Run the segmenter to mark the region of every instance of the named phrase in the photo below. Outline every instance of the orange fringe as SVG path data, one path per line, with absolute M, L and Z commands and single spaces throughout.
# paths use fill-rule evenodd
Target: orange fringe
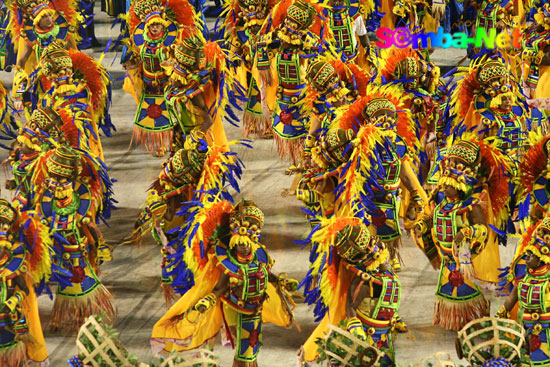
M 298 163 L 300 159 L 300 154 L 304 147 L 304 140 L 299 138 L 293 139 L 285 139 L 276 134 L 273 134 L 274 140 L 277 146 L 277 150 L 280 158 L 282 159 L 284 158 L 291 159 L 294 165 Z
M 159 132 L 155 132 L 144 130 L 137 126 L 134 126 L 132 138 L 130 144 L 131 147 L 134 140 L 139 144 L 152 155 L 156 155 L 157 153 L 162 151 L 164 149 L 167 153 L 170 149 L 172 144 L 173 130 L 168 130 Z
M 24 342 L 19 341 L 14 345 L 5 349 L 0 349 L 0 366 L 19 367 L 28 367 L 26 352 Z
M 167 284 L 161 283 L 161 288 L 163 292 L 164 299 L 166 303 L 166 306 L 169 307 L 176 302 L 179 298 L 179 297 L 174 291 L 171 285 Z
M 265 115 L 259 115 L 255 114 L 245 111 L 243 115 L 242 121 L 243 125 L 243 137 L 248 138 L 251 133 L 256 134 L 261 137 L 265 136 L 268 131 L 269 131 L 271 119 L 266 117 Z
M 433 325 L 442 327 L 449 330 L 458 331 L 462 329 L 464 325 L 473 320 L 489 315 L 489 304 L 481 294 L 478 298 L 465 302 L 453 302 L 436 296 L 435 310 L 434 311 Z
M 110 324 L 114 323 L 117 313 L 112 303 L 113 295 L 100 283 L 97 288 L 85 296 L 77 297 L 68 297 L 60 295 L 56 295 L 52 311 L 52 319 L 49 328 L 54 331 L 60 330 L 65 333 L 77 332 L 87 317 L 94 315 L 100 315 L 104 313 L 104 320 Z
M 233 367 L 258 367 L 257 360 L 249 362 L 244 361 L 240 361 L 234 360 L 233 363 Z

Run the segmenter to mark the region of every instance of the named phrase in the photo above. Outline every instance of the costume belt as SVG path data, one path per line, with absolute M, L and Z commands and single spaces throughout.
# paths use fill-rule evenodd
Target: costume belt
M 550 322 L 550 312 L 542 312 L 539 310 L 525 310 L 523 314 L 522 318 L 524 322 Z
M 385 331 L 389 331 L 393 325 L 393 319 L 387 320 L 380 320 L 372 318 L 362 314 L 358 309 L 356 312 L 357 317 L 364 325 L 370 327 L 368 328 L 373 328 L 376 330 Z M 371 333 L 374 334 L 374 332 Z

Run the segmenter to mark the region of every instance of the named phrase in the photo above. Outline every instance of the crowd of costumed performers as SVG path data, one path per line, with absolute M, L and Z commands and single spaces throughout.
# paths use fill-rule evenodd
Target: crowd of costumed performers
M 146 193 L 131 232 L 121 245 L 132 247 L 151 235 L 160 250 L 161 265 L 158 274 L 167 309 L 151 332 L 152 353 L 163 356 L 215 345 L 218 336 L 235 351 L 233 367 L 256 367 L 263 346 L 263 323 L 301 330 L 293 315 L 299 298 L 311 307 L 316 327 L 297 349 L 297 360 L 303 367 L 328 360 L 331 366 L 365 365 L 366 351 L 375 351 L 380 366 L 396 366 L 395 338 L 409 329 L 399 312 L 403 288 L 400 279 L 402 237 L 409 234 L 436 272 L 433 325 L 458 333 L 459 348 L 475 366 L 550 366 L 550 195 L 550 5 L 544 1 L 485 0 L 477 2 L 396 0 L 226 0 L 215 29 L 206 26 L 200 0 L 105 0 L 101 5 L 109 15 L 123 14 L 122 31 L 114 46 L 125 45 L 123 90 L 135 98 L 130 141 L 164 162 Z M 109 221 L 116 202 L 102 142 L 116 131 L 109 113 L 114 80 L 101 62 L 81 50 L 98 45 L 93 26 L 93 0 L 11 0 L 2 5 L 0 36 L 0 69 L 14 74 L 11 92 L 0 84 L 0 145 L 7 150 L 11 175 L 4 186 L 12 200 L 0 199 L 0 366 L 48 365 L 48 357 L 36 298 L 43 295 L 52 299 L 49 330 L 64 334 L 76 332 L 90 315 L 102 315 L 104 322 L 115 323 L 117 311 L 113 296 L 100 279 L 102 265 L 113 259 L 114 246 L 103 237 L 99 224 Z M 275 273 L 268 241 L 261 241 L 262 226 L 270 220 L 239 186 L 245 167 L 233 148 L 238 144 L 251 148 L 249 138 L 270 139 L 294 180 L 289 190 L 305 213 L 309 234 L 297 240 L 310 255 L 303 280 Z M 432 47 L 378 48 L 372 35 L 379 27 L 407 27 L 412 34 L 441 27 L 447 31 L 478 32 L 522 30 L 521 48 L 485 49 L 471 45 L 457 67 L 444 74 L 431 58 Z M 343 363 L 334 359 L 343 350 L 327 338 L 335 331 L 358 349 Z M 231 123 L 243 129 L 243 139 L 229 142 L 223 126 Z M 477 346 L 465 342 L 474 334 L 484 338 L 499 328 L 509 330 Z M 500 250 L 518 238 L 511 263 L 501 263 Z M 74 357 L 69 364 L 82 367 L 82 361 Z

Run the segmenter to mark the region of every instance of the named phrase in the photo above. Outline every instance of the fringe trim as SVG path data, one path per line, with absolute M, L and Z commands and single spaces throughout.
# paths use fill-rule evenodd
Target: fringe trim
M 5 349 L 0 349 L 0 366 L 19 367 L 28 367 L 26 352 L 24 342 L 19 341 L 12 346 Z
M 256 367 L 258 366 L 257 361 L 257 360 L 249 362 L 243 361 L 239 361 L 234 359 L 232 367 Z
M 442 327 L 449 330 L 458 331 L 465 325 L 471 321 L 489 315 L 489 303 L 481 294 L 478 298 L 464 302 L 454 302 L 436 296 L 435 308 L 434 312 L 433 325 Z
M 256 134 L 261 137 L 265 137 L 266 133 L 270 131 L 270 127 L 271 119 L 264 115 L 260 115 L 245 111 L 243 115 L 242 121 L 243 125 L 243 137 L 248 138 L 252 134 Z
M 300 160 L 300 154 L 304 147 L 304 139 L 299 138 L 293 139 L 286 139 L 281 137 L 275 133 L 273 134 L 274 140 L 277 146 L 277 149 L 280 159 L 284 159 L 284 158 L 292 160 L 292 164 L 296 165 Z
M 156 132 L 145 130 L 137 126 L 134 126 L 132 137 L 130 144 L 130 148 L 134 141 L 140 145 L 152 155 L 155 156 L 163 156 L 166 152 L 170 151 L 171 145 L 172 145 L 173 133 L 172 129 L 159 132 Z
M 167 307 L 169 307 L 179 299 L 179 296 L 176 294 L 171 285 L 167 284 L 161 283 L 161 288 L 163 292 L 164 299 Z
M 53 331 L 61 331 L 65 333 L 77 332 L 87 317 L 94 315 L 100 315 L 104 313 L 104 320 L 109 324 L 114 323 L 117 313 L 112 303 L 113 295 L 100 283 L 96 289 L 86 295 L 79 297 L 68 297 L 57 294 L 55 298 L 52 313 L 52 319 L 49 328 Z

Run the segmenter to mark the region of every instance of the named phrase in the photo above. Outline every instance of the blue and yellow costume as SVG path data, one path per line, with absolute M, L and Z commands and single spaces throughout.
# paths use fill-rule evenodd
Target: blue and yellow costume
M 110 216 L 111 200 L 111 182 L 102 163 L 83 151 L 76 151 L 66 146 L 60 146 L 54 150 L 44 154 L 34 171 L 33 183 L 38 190 L 35 199 L 36 210 L 49 227 L 49 234 L 54 242 L 54 255 L 53 259 L 56 269 L 51 279 L 57 284 L 57 291 L 52 312 L 52 321 L 51 325 L 52 329 L 77 330 L 88 316 L 105 312 L 107 320 L 114 321 L 116 313 L 112 303 L 112 295 L 101 283 L 97 275 L 99 263 L 111 260 L 111 250 L 105 243 L 96 223 L 101 218 L 106 219 Z
M 198 208 L 195 215 L 190 216 L 187 225 L 198 230 L 193 232 L 183 231 L 182 257 L 185 264 L 179 278 L 187 290 L 180 300 L 168 311 L 154 327 L 151 341 L 154 353 L 168 353 L 172 351 L 193 349 L 205 344 L 215 338 L 221 329 L 236 351 L 233 366 L 252 367 L 257 366 L 257 356 L 262 344 L 262 334 L 261 330 L 263 322 L 272 322 L 285 328 L 292 324 L 292 313 L 287 303 L 289 299 L 284 288 L 286 281 L 281 277 L 274 277 L 269 271 L 273 263 L 264 246 L 258 242 L 263 221 L 263 212 L 251 202 L 244 200 L 233 208 L 227 201 L 205 204 L 203 208 Z M 250 250 L 248 254 L 241 253 L 242 245 Z M 276 287 L 269 282 L 277 282 Z
M 322 19 L 320 15 L 322 10 L 318 4 L 313 4 L 307 0 L 285 0 L 278 3 L 273 9 L 262 27 L 260 40 L 257 44 L 257 51 L 255 64 L 258 77 L 266 87 L 266 95 L 261 97 L 269 103 L 269 107 L 273 112 L 272 126 L 278 145 L 279 155 L 289 157 L 296 163 L 303 143 L 301 138 L 308 134 L 309 126 L 308 115 L 305 110 L 306 82 L 304 72 L 309 60 L 329 48 L 329 42 L 333 37 L 326 20 Z
M 396 322 L 401 293 L 401 285 L 397 275 L 380 267 L 388 260 L 388 251 L 384 244 L 374 235 L 370 234 L 368 229 L 359 218 L 335 216 L 329 219 L 321 219 L 320 224 L 312 232 L 307 241 L 311 241 L 312 251 L 310 268 L 302 284 L 307 303 L 315 305 L 314 313 L 317 320 L 322 320 L 303 346 L 303 356 L 306 361 L 317 360 L 318 348 L 316 340 L 328 331 L 328 324 L 336 325 L 345 320 L 350 333 L 383 351 L 385 355 L 380 361 L 382 366 L 390 366 L 395 364 L 395 356 L 392 333 Z M 361 287 L 368 285 L 366 296 L 359 298 Z
M 168 114 L 164 91 L 168 81 L 168 77 L 162 65 L 169 57 L 170 47 L 183 37 L 192 34 L 196 31 L 196 17 L 191 5 L 185 0 L 178 1 L 143 0 L 133 3 L 130 9 L 129 27 L 131 34 L 131 59 L 133 64 L 128 71 L 128 76 L 125 80 L 123 88 L 127 92 L 134 96 L 138 105 L 134 121 L 134 132 L 133 139 L 144 146 L 149 152 L 163 155 L 171 146 L 172 131 L 174 124 Z M 152 33 L 151 29 L 161 28 L 157 33 Z
M 518 246 L 512 265 L 513 265 L 509 278 L 514 286 L 512 293 L 505 303 L 497 313 L 498 317 L 510 318 L 510 313 L 515 304 L 519 303 L 517 318 L 525 330 L 525 337 L 528 347 L 522 359 L 522 366 L 550 366 L 550 350 L 549 346 L 550 334 L 549 319 L 550 321 L 549 299 L 550 271 L 550 218 L 547 214 L 543 219 L 531 225 L 525 232 Z M 520 263 L 524 264 L 518 267 Z
M 48 355 L 38 313 L 38 307 L 35 290 L 35 286 L 40 287 L 49 280 L 51 259 L 51 241 L 47 234 L 47 230 L 33 212 L 21 213 L 15 209 L 4 199 L 0 199 L 0 303 L 1 307 L 0 312 L 0 364 L 4 366 L 21 367 L 31 364 L 48 364 Z
M 445 159 L 440 167 L 441 172 L 438 189 L 434 198 L 435 202 L 431 217 L 427 214 L 417 225 L 417 234 L 424 234 L 430 230 L 442 260 L 436 293 L 434 324 L 453 330 L 459 330 L 471 320 L 487 315 L 489 308 L 480 287 L 489 290 L 494 289 L 499 277 L 500 262 L 496 229 L 500 232 L 508 217 L 508 190 L 509 178 L 504 175 L 511 163 L 496 146 L 487 144 L 472 137 L 468 137 L 449 146 Z M 456 190 L 456 194 L 448 194 L 449 187 Z M 483 211 L 481 206 L 491 208 Z

